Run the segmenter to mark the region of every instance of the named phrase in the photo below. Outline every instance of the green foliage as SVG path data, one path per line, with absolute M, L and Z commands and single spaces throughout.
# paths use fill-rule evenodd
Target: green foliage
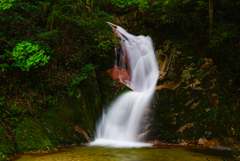
M 6 156 L 1 152 L 0 153 L 0 161 L 3 161 L 8 160 Z
M 72 95 L 74 90 L 73 90 L 74 88 L 73 87 L 77 85 L 79 85 L 80 82 L 88 78 L 89 78 L 90 75 L 96 67 L 95 65 L 91 64 L 86 64 L 81 70 L 81 74 L 79 77 L 78 73 L 75 73 L 74 78 L 73 76 L 73 80 L 72 82 L 67 88 L 68 91 L 67 92 L 70 97 Z
M 5 10 L 11 8 L 11 7 L 13 4 L 12 3 L 16 0 L 0 0 L 0 11 L 3 10 Z
M 0 67 L 2 67 L 2 71 L 4 71 L 4 68 L 9 67 L 9 65 L 5 63 L 1 64 L 0 63 Z
M 28 42 L 24 41 L 20 43 L 15 47 L 14 48 L 12 53 L 9 53 L 9 51 L 5 52 L 13 56 L 14 57 L 9 60 L 14 60 L 15 62 L 11 66 L 20 67 L 22 71 L 29 71 L 31 67 L 35 67 L 36 69 L 40 64 L 40 66 L 44 66 L 47 63 L 50 56 L 48 56 L 44 55 L 45 51 L 41 49 L 39 49 L 38 45 L 34 45 Z
M 149 7 L 148 5 L 148 1 L 146 0 L 109 0 L 110 4 L 111 2 L 112 4 L 118 6 L 116 7 L 124 8 L 128 7 L 130 5 L 138 5 L 140 9 L 141 8 L 145 8 Z

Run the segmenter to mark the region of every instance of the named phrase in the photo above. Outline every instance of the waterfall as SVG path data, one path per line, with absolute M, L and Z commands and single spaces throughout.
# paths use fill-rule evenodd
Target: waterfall
M 103 112 L 103 115 L 100 121 L 97 123 L 95 135 L 95 140 L 89 143 L 90 146 L 96 146 L 129 147 L 134 147 L 151 146 L 151 144 L 137 142 L 135 141 L 138 134 L 140 123 L 143 117 L 145 110 L 149 105 L 152 97 L 154 93 L 159 73 L 156 57 L 154 51 L 152 39 L 148 36 L 135 36 L 129 33 L 121 27 L 114 24 L 107 22 L 112 27 L 114 32 L 116 36 L 122 38 L 119 41 L 121 48 L 120 53 L 117 53 L 117 49 L 115 48 L 115 63 L 114 70 L 119 70 L 115 73 L 114 77 L 126 85 L 134 91 L 132 91 L 123 94 L 116 99 L 111 105 L 108 109 L 107 112 Z

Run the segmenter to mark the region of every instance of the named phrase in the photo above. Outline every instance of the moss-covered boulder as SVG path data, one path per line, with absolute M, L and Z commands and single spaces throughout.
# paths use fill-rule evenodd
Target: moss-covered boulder
M 54 113 L 53 115 L 57 115 L 52 117 L 46 118 L 42 124 L 42 127 L 45 135 L 50 139 L 53 146 L 56 146 L 61 144 L 68 145 L 79 143 L 83 142 L 84 138 L 77 136 L 79 134 L 74 130 L 73 129 L 74 123 L 70 121 L 63 121 L 64 119 L 59 118 L 61 117 L 57 117 L 58 115 L 58 113 Z
M 6 156 L 3 154 L 11 154 L 15 153 L 15 150 L 13 140 L 9 140 L 9 139 L 6 133 L 6 130 L 2 124 L 0 124 L 0 161 L 3 161 L 8 160 Z
M 8 158 L 7 158 L 1 151 L 0 154 L 0 161 L 8 161 L 10 159 Z
M 80 83 L 79 88 L 81 93 L 82 99 L 82 106 L 84 110 L 85 114 L 85 119 L 88 120 L 88 129 L 93 135 L 95 128 L 95 124 L 97 119 L 101 113 L 100 110 L 102 106 L 101 97 L 96 77 L 96 73 L 94 72 L 92 72 L 88 78 Z
M 25 118 L 19 125 L 15 130 L 14 128 L 15 134 L 15 141 L 17 145 L 17 151 L 20 152 L 25 151 L 25 152 L 41 150 L 49 150 L 54 148 L 54 146 L 52 144 L 50 139 L 46 136 L 42 130 L 42 127 L 39 125 L 34 121 L 28 118 Z
M 74 129 L 75 126 L 79 126 L 82 129 L 92 138 L 94 133 L 96 120 L 100 116 L 100 112 L 102 107 L 102 103 L 101 96 L 97 81 L 95 72 L 90 73 L 88 78 L 80 82 L 80 84 L 75 86 L 72 95 L 59 95 L 58 100 L 57 98 L 52 107 L 45 111 L 45 113 L 41 116 L 40 120 L 42 121 L 42 127 L 44 132 L 48 137 L 53 145 L 65 144 L 69 144 L 87 142 L 87 140 L 82 133 L 80 133 Z

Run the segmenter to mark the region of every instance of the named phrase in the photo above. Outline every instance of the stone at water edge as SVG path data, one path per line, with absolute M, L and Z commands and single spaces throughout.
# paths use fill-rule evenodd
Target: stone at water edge
M 198 144 L 203 144 L 203 145 L 208 141 L 204 136 L 203 138 L 199 138 L 198 140 Z
M 88 135 L 82 128 L 77 125 L 74 127 L 73 127 L 77 132 L 82 133 L 88 142 L 92 141 L 92 140 Z

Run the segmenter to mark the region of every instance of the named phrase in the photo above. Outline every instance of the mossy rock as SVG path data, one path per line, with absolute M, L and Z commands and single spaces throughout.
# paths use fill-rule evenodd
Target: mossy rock
M 98 86 L 95 72 L 90 73 L 90 77 L 83 81 L 78 85 L 74 86 L 73 94 L 70 96 L 66 94 L 58 97 L 59 101 L 46 111 L 39 119 L 42 120 L 42 129 L 44 133 L 51 141 L 52 145 L 66 144 L 81 143 L 87 141 L 85 137 L 80 133 L 73 129 L 76 125 L 82 128 L 91 135 L 93 135 L 95 123 L 96 123 L 96 119 L 99 115 L 99 110 L 102 106 L 101 97 Z
M 99 90 L 95 72 L 92 72 L 89 77 L 85 80 L 82 81 L 79 86 L 78 86 L 81 92 L 83 102 L 83 106 L 84 110 L 86 113 L 86 118 L 88 121 L 88 127 L 87 129 L 93 134 L 95 127 L 96 121 L 97 119 L 101 113 L 100 111 L 102 104 L 100 90 Z
M 9 160 L 1 151 L 0 154 L 0 161 L 8 161 Z
M 100 87 L 102 102 L 103 102 L 103 106 L 107 106 L 113 99 L 116 94 L 119 90 L 118 91 L 119 82 L 112 80 L 110 76 L 104 73 L 102 73 L 100 77 L 100 81 L 101 83 Z
M 128 91 L 132 91 L 131 89 L 124 85 L 114 80 L 112 80 L 110 76 L 105 73 L 102 73 L 100 77 L 100 89 L 101 95 L 103 106 L 107 106 L 118 96 Z
M 15 130 L 14 129 L 16 138 L 15 141 L 17 145 L 17 151 L 20 152 L 25 151 L 25 152 L 41 150 L 50 150 L 54 148 L 50 140 L 44 133 L 41 126 L 36 123 L 30 119 L 29 118 L 25 118 L 18 127 Z
M 59 112 L 54 113 L 55 115 L 55 117 L 53 117 L 45 118 L 43 123 L 42 126 L 43 130 L 45 134 L 51 141 L 52 145 L 57 146 L 55 145 L 64 144 L 68 144 L 79 143 L 85 141 L 84 137 L 73 129 L 74 128 L 71 128 L 75 126 L 72 120 L 68 119 L 73 116 L 74 111 L 71 112 L 73 113 L 70 113 L 69 117 L 65 117 L 63 120 L 61 116 L 59 118 Z
M 59 136 L 58 137 L 55 129 L 57 128 L 57 125 L 53 123 L 55 122 L 53 120 L 57 119 L 55 118 L 44 118 L 44 122 L 42 122 L 42 129 L 45 135 L 51 140 L 51 144 L 54 146 L 61 144 L 61 143 L 60 139 L 61 140 Z
M 13 142 L 9 140 L 9 139 L 6 134 L 4 127 L 3 128 L 2 124 L 0 124 L 0 155 L 1 153 L 0 157 L 0 161 L 4 159 L 3 155 L 6 154 L 11 154 L 15 153 L 15 150 Z
M 101 97 L 98 86 L 95 73 L 94 72 L 90 74 L 90 77 L 83 81 L 78 85 L 74 87 L 73 94 L 70 96 L 66 94 L 62 97 L 58 103 L 51 107 L 52 108 L 44 113 L 41 118 L 42 122 L 42 127 L 44 132 L 48 137 L 51 141 L 53 145 L 66 144 L 81 143 L 87 141 L 84 136 L 80 133 L 72 129 L 77 125 L 84 129 L 86 132 L 90 132 L 90 135 L 93 135 L 96 120 L 100 113 L 99 110 L 102 106 Z

